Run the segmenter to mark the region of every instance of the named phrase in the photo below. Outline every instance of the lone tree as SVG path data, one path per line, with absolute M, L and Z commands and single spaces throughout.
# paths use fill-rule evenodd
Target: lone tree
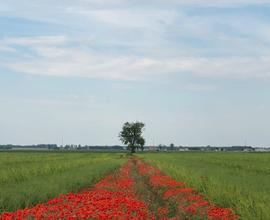
M 143 150 L 144 148 L 145 140 L 142 135 L 143 130 L 145 125 L 143 124 L 145 123 L 137 122 L 130 122 L 132 123 L 127 122 L 123 124 L 122 130 L 119 134 L 119 137 L 123 144 L 127 145 L 128 149 L 132 153 L 130 154 L 135 153 L 135 149 L 139 149 L 139 148 Z

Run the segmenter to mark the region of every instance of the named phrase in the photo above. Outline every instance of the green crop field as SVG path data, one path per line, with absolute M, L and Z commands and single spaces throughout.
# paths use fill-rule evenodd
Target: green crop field
M 160 152 L 156 153 L 141 153 L 136 155 L 160 169 L 165 173 L 193 188 L 202 194 L 208 200 L 222 207 L 233 208 L 244 220 L 265 220 L 270 219 L 270 153 L 241 153 L 215 152 L 211 153 L 195 152 L 187 152 L 171 153 Z M 60 194 L 79 191 L 80 189 L 89 188 L 103 176 L 120 167 L 127 159 L 120 153 L 57 152 L 6 152 L 2 151 L 0 154 L 0 212 L 5 211 L 14 211 L 20 208 L 30 207 L 36 204 L 43 202 Z
M 0 213 L 3 211 L 12 211 L 21 208 L 28 207 L 47 200 L 62 193 L 75 192 L 83 188 L 89 187 L 107 173 L 117 168 L 125 162 L 126 160 L 120 157 L 122 155 L 118 153 L 98 153 L 54 152 L 0 152 Z
M 163 153 L 146 153 L 138 155 L 144 160 L 156 166 L 164 172 L 179 181 L 183 181 L 189 186 L 191 186 L 204 195 L 208 200 L 217 204 L 223 207 L 230 207 L 234 209 L 241 215 L 241 219 L 250 220 L 265 220 L 270 219 L 270 153 L 229 153 L 225 152 L 205 153 L 201 152 Z

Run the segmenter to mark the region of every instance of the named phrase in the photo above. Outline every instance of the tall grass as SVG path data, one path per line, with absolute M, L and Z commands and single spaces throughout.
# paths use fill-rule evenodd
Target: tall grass
M 249 220 L 265 220 L 270 219 L 270 153 L 224 153 L 220 152 L 214 153 L 202 153 L 184 152 L 182 153 L 150 153 L 140 154 L 140 156 L 177 180 L 186 182 L 186 184 L 193 187 L 205 196 L 210 201 L 224 207 L 230 207 L 236 210 L 237 213 L 241 215 L 242 219 Z
M 92 184 L 96 182 L 105 174 L 119 167 L 125 160 L 117 153 L 90 153 L 40 152 L 0 152 L 0 212 L 5 211 L 10 211 L 34 205 L 41 202 L 44 202 L 53 197 L 70 191 L 75 192 L 83 188 L 91 187 Z

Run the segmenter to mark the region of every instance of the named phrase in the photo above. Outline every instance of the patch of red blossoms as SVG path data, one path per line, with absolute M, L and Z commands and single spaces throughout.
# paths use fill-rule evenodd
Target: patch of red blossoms
M 223 220 L 234 220 L 239 219 L 239 216 L 235 214 L 230 208 L 222 208 L 210 203 L 206 200 L 192 188 L 186 187 L 183 182 L 179 182 L 164 174 L 159 170 L 139 160 L 137 160 L 139 174 L 147 177 L 149 181 L 150 186 L 154 188 L 159 193 L 162 198 L 166 200 L 177 204 L 178 210 L 176 210 L 176 218 L 183 217 L 180 219 L 194 219 Z M 164 215 L 167 209 L 161 209 L 160 213 Z
M 130 175 L 130 162 L 121 168 L 118 174 L 105 177 L 95 185 L 93 189 L 89 191 L 85 190 L 79 193 L 71 193 L 54 198 L 46 203 L 37 205 L 31 208 L 28 208 L 14 212 L 5 212 L 0 215 L 0 220 L 12 220 L 35 219 L 40 219 L 44 220 L 51 219 L 66 219 L 70 220 L 75 219 L 139 219 L 153 219 L 152 215 L 147 206 L 144 202 L 140 201 L 136 198 L 134 187 L 134 181 Z
M 179 187 L 183 186 L 183 183 L 179 182 L 176 181 L 171 178 L 172 177 L 162 175 L 158 174 L 160 175 L 152 175 L 149 177 L 150 185 L 155 188 L 158 187 Z

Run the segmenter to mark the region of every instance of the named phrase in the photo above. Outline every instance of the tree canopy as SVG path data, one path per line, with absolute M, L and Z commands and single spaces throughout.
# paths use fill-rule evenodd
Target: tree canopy
M 145 142 L 145 140 L 143 136 L 142 135 L 143 129 L 144 131 L 145 124 L 141 122 L 128 122 L 124 123 L 122 130 L 119 134 L 119 137 L 123 144 L 127 145 L 127 146 L 131 153 L 134 153 L 136 149 L 141 149 L 143 150 Z

